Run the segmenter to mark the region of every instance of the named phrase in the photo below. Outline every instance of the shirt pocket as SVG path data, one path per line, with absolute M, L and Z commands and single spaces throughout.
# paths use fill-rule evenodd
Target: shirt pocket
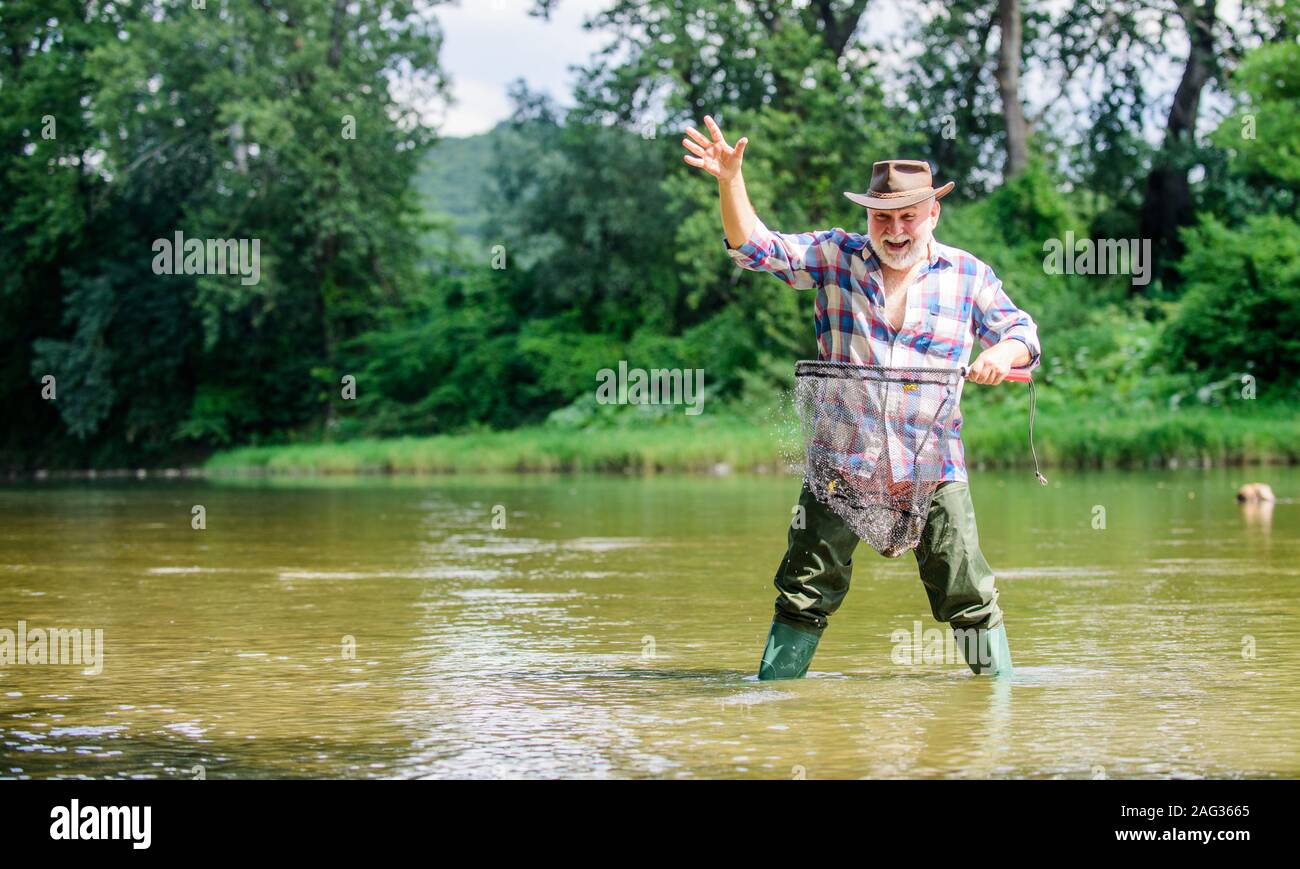
M 941 345 L 945 352 L 955 346 L 960 347 L 971 330 L 971 323 L 969 315 L 961 306 L 932 302 L 927 309 L 926 324 L 935 343 Z

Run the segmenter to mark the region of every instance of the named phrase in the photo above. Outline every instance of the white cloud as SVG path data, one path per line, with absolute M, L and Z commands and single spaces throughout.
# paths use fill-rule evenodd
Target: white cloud
M 447 109 L 439 129 L 441 136 L 461 136 L 484 132 L 509 115 L 508 85 L 517 78 L 524 78 L 531 89 L 544 91 L 567 105 L 574 81 L 569 66 L 582 64 L 607 41 L 608 37 L 581 29 L 583 20 L 608 5 L 608 0 L 561 0 L 549 21 L 527 15 L 532 0 L 468 0 L 463 5 L 435 7 L 445 38 L 441 59 L 442 68 L 450 75 L 455 103 Z

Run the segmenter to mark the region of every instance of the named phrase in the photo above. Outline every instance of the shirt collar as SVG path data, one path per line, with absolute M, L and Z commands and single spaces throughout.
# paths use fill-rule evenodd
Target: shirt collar
M 953 264 L 953 260 L 949 255 L 947 246 L 942 244 L 932 237 L 930 242 L 929 259 L 929 264 L 931 269 L 937 268 L 942 263 L 950 266 Z

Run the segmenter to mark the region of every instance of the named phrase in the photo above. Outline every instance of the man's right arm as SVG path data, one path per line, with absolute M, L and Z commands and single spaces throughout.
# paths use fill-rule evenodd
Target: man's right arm
M 750 239 L 758 222 L 756 213 L 748 198 L 742 172 L 738 171 L 731 179 L 718 178 L 718 182 L 723 224 L 729 247 L 739 248 Z

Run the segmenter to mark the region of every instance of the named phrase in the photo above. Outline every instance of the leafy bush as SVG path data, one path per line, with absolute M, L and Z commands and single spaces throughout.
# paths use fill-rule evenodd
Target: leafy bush
M 1270 385 L 1293 395 L 1300 375 L 1300 224 L 1283 216 L 1264 214 L 1250 218 L 1242 228 L 1232 229 L 1207 216 L 1198 226 L 1186 232 L 1187 252 L 1177 267 L 1187 283 L 1187 292 L 1178 304 L 1161 339 L 1161 352 L 1184 365 L 1189 374 L 1202 383 L 1244 372 L 1252 374 L 1261 386 Z

